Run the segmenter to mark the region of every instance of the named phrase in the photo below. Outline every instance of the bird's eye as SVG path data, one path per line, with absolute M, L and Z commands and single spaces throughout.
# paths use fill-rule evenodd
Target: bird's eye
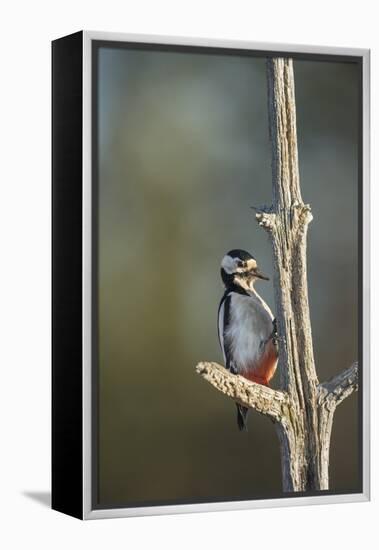
M 244 267 L 245 263 L 244 261 L 238 260 L 237 263 L 237 267 Z

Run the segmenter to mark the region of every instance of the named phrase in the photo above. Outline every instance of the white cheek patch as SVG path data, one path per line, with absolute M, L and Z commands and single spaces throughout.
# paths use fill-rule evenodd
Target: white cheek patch
M 224 269 L 227 274 L 231 274 L 235 272 L 236 270 L 236 264 L 235 259 L 228 255 L 225 255 L 221 263 L 221 267 Z
M 241 267 L 237 267 L 239 260 L 238 258 L 233 258 L 229 255 L 225 255 L 221 263 L 221 267 L 224 269 L 227 274 L 240 273 L 244 273 L 253 269 L 256 269 L 257 263 L 255 259 L 251 258 L 246 262 L 245 266 Z
M 249 259 L 247 262 L 247 268 L 248 270 L 255 269 L 256 269 L 257 265 L 257 264 L 256 260 L 253 259 Z
M 246 262 L 245 266 L 236 268 L 236 272 L 241 273 L 245 273 L 251 271 L 252 269 L 256 269 L 257 265 L 257 263 L 254 259 L 250 259 Z

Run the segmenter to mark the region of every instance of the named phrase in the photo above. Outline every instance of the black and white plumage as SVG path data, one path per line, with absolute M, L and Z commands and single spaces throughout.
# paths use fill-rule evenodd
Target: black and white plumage
M 277 364 L 277 342 L 276 329 L 274 317 L 269 307 L 256 291 L 254 287 L 255 281 L 259 279 L 268 280 L 268 277 L 259 271 L 255 258 L 245 251 L 237 249 L 229 251 L 224 257 L 221 264 L 221 276 L 225 286 L 225 292 L 221 300 L 218 312 L 218 332 L 220 344 L 224 355 L 225 367 L 233 373 L 241 375 L 254 382 L 268 385 L 275 372 Z M 237 405 L 237 420 L 240 431 L 246 429 L 247 409 L 241 405 Z

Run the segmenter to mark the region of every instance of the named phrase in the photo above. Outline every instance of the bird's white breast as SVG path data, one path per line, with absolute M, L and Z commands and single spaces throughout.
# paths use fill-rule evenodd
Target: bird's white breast
M 264 345 L 267 340 L 271 336 L 273 328 L 273 316 L 269 307 L 254 291 L 251 295 L 247 296 L 236 293 L 231 293 L 230 315 L 229 324 L 225 333 L 225 338 L 227 338 L 232 352 L 233 361 L 238 371 L 244 371 L 253 367 L 254 363 L 258 361 L 264 349 Z

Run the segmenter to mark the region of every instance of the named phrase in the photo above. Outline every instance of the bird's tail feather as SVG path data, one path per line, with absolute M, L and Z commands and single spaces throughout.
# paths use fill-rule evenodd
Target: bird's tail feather
M 241 405 L 238 404 L 236 405 L 237 409 L 237 421 L 238 427 L 240 431 L 247 431 L 247 418 L 249 409 Z

